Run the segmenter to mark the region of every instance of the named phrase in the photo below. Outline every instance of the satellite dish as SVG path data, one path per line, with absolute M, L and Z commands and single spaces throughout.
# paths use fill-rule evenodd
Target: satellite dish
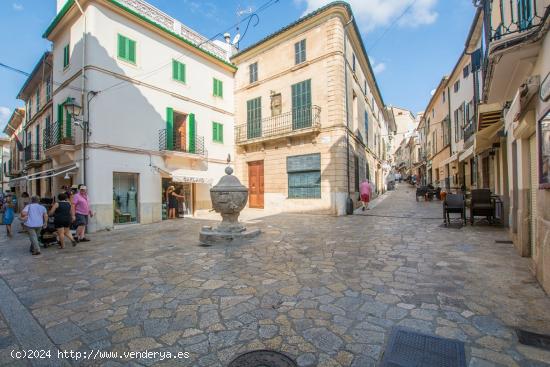
M 238 33 L 237 33 L 232 42 L 233 45 L 237 44 L 240 39 L 241 35 Z

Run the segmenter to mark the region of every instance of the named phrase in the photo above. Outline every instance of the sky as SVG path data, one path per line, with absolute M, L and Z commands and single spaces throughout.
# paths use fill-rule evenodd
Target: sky
M 450 73 L 462 51 L 475 11 L 471 0 L 349 0 L 385 103 L 409 109 L 415 114 L 424 109 L 442 76 Z M 209 38 L 225 31 L 253 11 L 258 11 L 259 21 L 250 24 L 240 43 L 241 48 L 248 46 L 330 1 L 323 0 L 147 0 L 153 5 Z M 0 63 L 30 72 L 43 53 L 51 49 L 50 42 L 40 37 L 56 14 L 56 0 L 0 0 Z M 3 129 L 14 108 L 24 104 L 15 98 L 26 77 L 0 67 L 0 129 Z M 239 33 L 243 34 L 246 24 L 241 24 Z M 238 31 L 234 28 L 228 32 L 233 36 Z M 259 12 L 267 2 L 270 6 Z

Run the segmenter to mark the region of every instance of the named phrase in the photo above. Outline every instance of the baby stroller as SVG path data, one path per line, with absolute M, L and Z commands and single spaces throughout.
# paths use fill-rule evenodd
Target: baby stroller
M 44 248 L 54 245 L 58 243 L 57 232 L 55 228 L 54 222 L 54 218 L 50 218 L 49 217 L 47 226 L 41 230 L 39 239 L 41 243 L 42 243 Z

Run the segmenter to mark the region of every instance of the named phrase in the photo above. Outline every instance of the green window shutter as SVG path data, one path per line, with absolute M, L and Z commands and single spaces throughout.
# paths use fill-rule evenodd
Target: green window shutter
M 63 66 L 64 68 L 68 67 L 69 63 L 69 44 L 68 44 L 64 47 L 63 62 Z
M 173 150 L 174 146 L 173 141 L 173 108 L 169 107 L 167 107 L 166 114 L 166 127 L 165 140 L 165 144 L 164 148 L 167 150 Z
M 213 95 L 216 96 L 217 96 L 217 83 L 215 77 L 213 80 Z
M 218 81 L 218 89 L 219 97 L 223 97 L 223 82 L 219 80 Z
M 223 97 L 223 82 L 215 78 L 213 78 L 213 95 L 219 97 Z
M 172 65 L 172 76 L 173 80 L 175 80 L 180 81 L 184 83 L 186 82 L 185 71 L 185 64 L 182 63 L 175 60 L 173 60 Z
M 292 85 L 292 121 L 294 130 L 309 127 L 311 126 L 312 119 L 311 110 L 311 81 L 309 78 L 308 80 Z
M 177 80 L 178 80 L 178 67 L 177 62 L 176 60 L 172 60 L 172 79 Z
M 63 104 L 59 104 L 57 110 L 57 133 L 56 135 L 57 143 L 61 140 L 62 136 L 63 122 L 63 113 L 64 108 Z
M 72 118 L 68 111 L 66 111 L 66 133 L 65 137 L 72 137 Z
M 212 139 L 213 141 L 217 141 L 218 137 L 218 127 L 216 122 L 212 122 L 212 126 L 213 132 Z
M 196 134 L 195 117 L 194 113 L 190 113 L 188 117 L 189 129 L 189 152 L 191 153 L 195 153 L 196 149 Z
M 186 82 L 186 72 L 185 68 L 186 68 L 185 64 L 181 63 L 179 63 L 179 74 L 180 78 L 179 80 L 184 83 Z
M 247 138 L 250 139 L 260 137 L 262 134 L 261 106 L 261 97 L 260 97 L 247 101 Z
M 127 51 L 126 44 L 126 38 L 123 36 L 119 34 L 118 37 L 118 57 L 123 59 L 126 58 Z
M 131 62 L 135 63 L 136 61 L 136 42 L 132 40 L 128 39 L 128 60 Z
M 223 143 L 224 139 L 222 138 L 224 137 L 223 132 L 223 124 L 218 124 L 218 137 L 219 137 L 218 141 L 222 143 Z

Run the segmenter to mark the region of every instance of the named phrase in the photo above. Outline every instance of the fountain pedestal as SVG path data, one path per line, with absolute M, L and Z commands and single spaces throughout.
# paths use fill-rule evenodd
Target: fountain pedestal
M 242 210 L 246 205 L 248 198 L 248 190 L 236 177 L 232 175 L 233 169 L 228 166 L 225 170 L 226 175 L 221 178 L 217 185 L 210 189 L 210 193 L 213 209 L 222 216 L 222 221 L 217 227 L 203 226 L 199 235 L 199 242 L 203 245 L 210 245 L 222 242 L 230 242 L 238 239 L 253 238 L 261 233 L 260 229 L 249 230 L 242 224 L 238 222 L 238 218 Z

